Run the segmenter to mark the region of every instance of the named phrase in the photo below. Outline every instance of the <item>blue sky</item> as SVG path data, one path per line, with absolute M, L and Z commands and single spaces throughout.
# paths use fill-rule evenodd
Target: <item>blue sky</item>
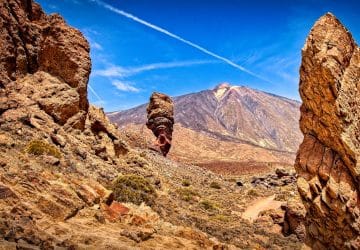
M 243 85 L 299 100 L 298 89 L 298 73 L 301 57 L 301 50 L 306 37 L 315 21 L 326 12 L 333 12 L 351 32 L 356 40 L 360 42 L 360 0 L 253 0 L 249 1 L 233 0 L 75 0 L 37 0 L 47 13 L 60 13 L 68 23 L 82 31 L 91 44 L 92 71 L 89 83 L 89 98 L 91 103 L 104 107 L 105 111 L 112 111 L 126 109 L 147 102 L 152 91 L 159 91 L 175 96 L 211 88 L 222 82 L 228 82 L 234 85 Z

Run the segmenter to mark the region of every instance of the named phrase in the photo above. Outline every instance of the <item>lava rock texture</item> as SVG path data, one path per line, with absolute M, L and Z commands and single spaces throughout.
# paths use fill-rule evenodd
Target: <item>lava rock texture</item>
M 302 62 L 300 70 L 300 94 L 303 101 L 301 108 L 300 128 L 304 135 L 304 139 L 298 151 L 295 166 L 298 176 L 297 184 L 300 195 L 307 211 L 306 222 L 308 243 L 315 249 L 342 249 L 347 248 L 360 249 L 360 209 L 359 200 L 360 168 L 360 87 L 360 50 L 349 32 L 334 15 L 328 13 L 322 17 L 315 23 L 307 39 L 302 52 Z
M 146 124 L 148 128 L 152 130 L 153 134 L 157 137 L 154 147 L 159 149 L 164 156 L 168 154 L 171 146 L 172 136 L 174 121 L 173 101 L 170 97 L 164 94 L 155 92 L 150 96 L 150 101 L 147 107 L 147 116 L 148 120 Z

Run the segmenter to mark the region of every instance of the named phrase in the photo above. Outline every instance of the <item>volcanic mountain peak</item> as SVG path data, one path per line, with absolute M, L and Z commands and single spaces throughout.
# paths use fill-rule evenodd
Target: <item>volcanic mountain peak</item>
M 241 86 L 232 85 L 226 82 L 225 82 L 217 85 L 213 90 L 214 95 L 218 101 L 219 101 L 229 93 L 237 92 L 237 93 L 241 94 L 241 92 L 240 90 L 244 89 L 248 89 L 248 88 Z
M 218 101 L 222 98 L 231 86 L 230 84 L 225 82 L 226 83 L 222 83 L 216 86 L 213 91 L 215 96 Z
M 227 89 L 231 87 L 231 84 L 227 82 L 225 82 L 218 84 L 214 89 L 215 91 L 221 89 Z

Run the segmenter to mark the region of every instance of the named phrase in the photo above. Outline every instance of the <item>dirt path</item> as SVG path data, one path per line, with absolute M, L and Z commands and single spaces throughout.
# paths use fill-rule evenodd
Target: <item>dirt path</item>
M 258 217 L 259 213 L 263 211 L 272 209 L 276 209 L 280 207 L 282 203 L 281 201 L 274 201 L 275 195 L 273 195 L 268 197 L 258 199 L 253 202 L 247 207 L 245 211 L 242 215 L 243 218 L 249 220 L 249 221 L 253 221 Z

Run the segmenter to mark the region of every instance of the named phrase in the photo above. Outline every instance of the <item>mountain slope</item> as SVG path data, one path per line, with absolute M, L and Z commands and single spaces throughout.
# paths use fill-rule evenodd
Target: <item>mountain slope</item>
M 183 127 L 196 131 L 221 140 L 249 144 L 279 151 L 294 152 L 298 146 L 302 137 L 298 125 L 300 103 L 296 101 L 249 88 L 240 86 L 232 86 L 225 83 L 218 85 L 214 90 L 207 90 L 177 97 L 174 98 L 175 106 L 175 122 Z M 145 104 L 126 111 L 114 112 L 108 114 L 110 120 L 116 123 L 120 126 L 125 126 L 129 124 L 145 124 L 146 119 Z

